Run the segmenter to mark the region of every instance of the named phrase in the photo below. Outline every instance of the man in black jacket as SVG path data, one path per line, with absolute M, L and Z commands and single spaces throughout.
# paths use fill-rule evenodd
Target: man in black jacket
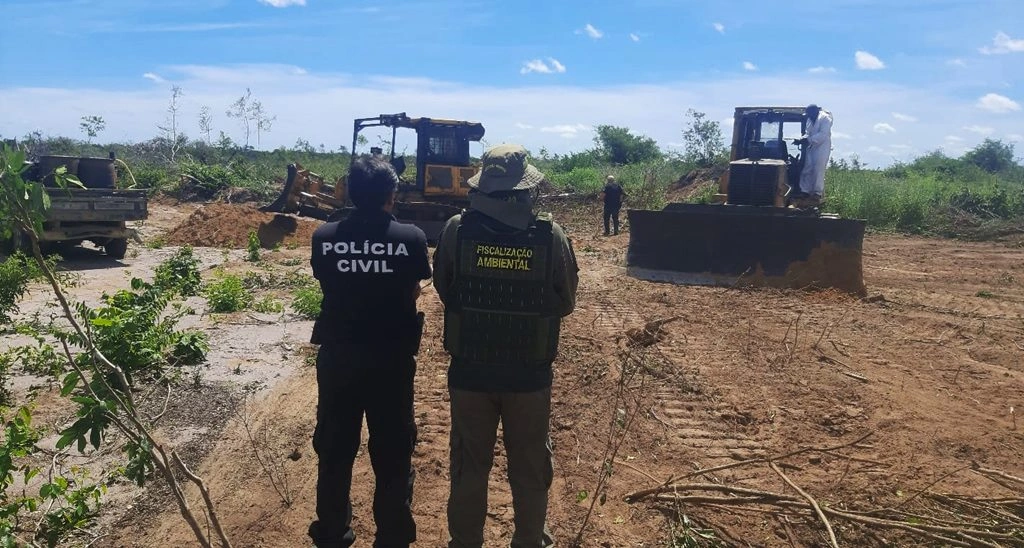
M 601 197 L 603 201 L 603 211 L 604 233 L 605 237 L 609 235 L 609 220 L 613 221 L 615 235 L 619 234 L 619 218 L 624 192 L 620 184 L 615 180 L 614 176 L 609 175 L 606 180 L 606 184 L 601 193 Z
M 316 512 L 318 520 L 312 523 L 308 533 L 318 548 L 346 548 L 354 544 L 350 495 L 352 469 L 360 443 L 364 412 L 369 430 L 368 448 L 376 480 L 373 509 L 377 530 L 373 548 L 407 547 L 417 538 L 410 506 L 414 479 L 411 460 L 416 433 L 413 411 L 413 384 L 423 319 L 416 306 L 421 281 L 431 277 L 425 233 L 414 225 L 397 223 L 392 214 L 398 178 L 391 166 L 381 159 L 356 159 L 348 175 L 348 193 L 356 209 L 345 221 L 324 223 L 313 235 L 311 264 L 324 296 L 311 342 L 321 345 L 317 359 L 318 406 L 313 445 L 319 457 Z
M 557 353 L 561 318 L 573 312 L 578 281 L 578 268 L 570 241 L 550 216 L 532 212 L 533 194 L 544 176 L 526 161 L 526 149 L 517 145 L 501 145 L 484 152 L 482 172 L 468 181 L 472 189 L 469 211 L 450 219 L 443 230 L 434 256 L 434 286 L 445 308 L 444 344 L 451 357 L 448 379 L 451 409 L 449 527 L 449 548 L 481 548 L 487 505 L 487 490 L 499 419 L 502 425 L 514 511 L 515 528 L 511 548 L 540 548 L 554 545 L 546 523 L 548 493 L 552 480 L 552 449 L 549 435 L 552 365 Z

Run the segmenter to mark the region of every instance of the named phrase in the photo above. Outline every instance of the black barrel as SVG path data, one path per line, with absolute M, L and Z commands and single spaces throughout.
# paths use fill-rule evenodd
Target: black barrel
M 117 180 L 114 160 L 110 158 L 80 158 L 78 164 L 78 179 L 88 188 L 114 188 Z
M 50 187 L 57 187 L 53 174 L 55 170 L 62 166 L 67 167 L 67 175 L 77 176 L 80 158 L 70 156 L 52 155 L 40 156 L 33 170 L 33 177 L 41 177 L 44 185 Z

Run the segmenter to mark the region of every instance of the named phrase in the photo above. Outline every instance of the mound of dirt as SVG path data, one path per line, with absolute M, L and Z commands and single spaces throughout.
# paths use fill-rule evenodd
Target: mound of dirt
M 278 244 L 304 246 L 309 245 L 312 234 L 321 223 L 316 220 L 300 218 L 293 216 L 259 211 L 253 204 L 238 204 L 212 203 L 198 209 L 180 224 L 167 233 L 166 240 L 169 245 L 191 245 L 197 247 L 216 247 L 243 248 L 247 245 L 249 233 L 255 230 L 263 248 L 271 249 Z
M 717 191 L 719 178 L 727 171 L 727 166 L 716 165 L 709 168 L 700 168 L 692 170 L 669 186 L 666 192 L 666 199 L 670 202 L 685 202 L 690 198 L 705 191 L 710 187 L 714 187 Z
M 673 184 L 670 189 L 675 190 L 685 188 L 703 182 L 717 182 L 722 175 L 727 171 L 728 165 L 716 165 L 711 167 L 694 169 L 682 177 Z

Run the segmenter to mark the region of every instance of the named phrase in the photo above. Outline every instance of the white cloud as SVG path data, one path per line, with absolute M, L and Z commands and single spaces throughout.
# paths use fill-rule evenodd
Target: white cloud
M 634 42 L 638 42 L 641 40 L 639 36 L 638 35 L 634 33 L 630 33 L 629 36 L 630 39 Z
M 882 122 L 876 123 L 873 127 L 873 131 L 883 134 L 896 132 L 896 130 L 893 126 L 887 123 Z
M 912 116 L 896 112 L 893 112 L 892 115 L 895 119 L 906 122 L 917 122 L 918 120 L 917 118 Z
M 156 83 L 160 84 L 166 82 L 166 80 L 157 74 L 151 72 L 147 72 L 142 75 L 142 77 L 150 80 Z
M 576 34 L 585 34 L 593 39 L 599 39 L 604 36 L 603 32 L 593 26 L 592 24 L 588 23 L 583 29 L 575 31 Z
M 562 73 L 566 72 L 566 67 L 556 59 L 548 57 L 548 61 L 552 64 L 550 66 L 542 60 L 536 59 L 524 62 L 523 66 L 521 68 L 520 73 L 523 74 L 534 72 L 546 74 L 555 73 Z
M 830 73 L 837 73 L 836 69 L 833 67 L 818 66 L 808 69 L 808 73 L 809 72 L 813 74 Z
M 950 66 L 962 67 L 966 67 L 967 63 L 962 59 L 958 58 L 947 60 L 946 64 Z
M 999 54 L 1005 54 L 1013 52 L 1024 52 L 1024 39 L 1013 39 L 1005 33 L 1000 31 L 995 36 L 991 47 L 987 46 L 979 48 L 979 52 L 986 55 Z
M 721 23 L 717 22 L 712 25 L 715 30 L 720 33 L 723 34 L 725 33 L 725 26 Z
M 879 70 L 885 68 L 885 64 L 877 57 L 872 54 L 865 51 L 857 51 L 855 54 L 855 60 L 857 68 L 861 70 Z
M 986 126 L 974 125 L 964 126 L 963 129 L 970 132 L 978 134 L 984 136 L 991 135 L 995 130 L 994 128 Z
M 946 141 L 952 143 L 957 143 L 962 142 L 965 140 L 964 139 L 958 136 L 952 135 L 947 135 L 945 138 Z
M 546 133 L 555 133 L 564 138 L 569 139 L 577 137 L 581 132 L 587 132 L 591 130 L 589 126 L 582 124 L 578 124 L 572 125 L 565 124 L 559 125 L 541 127 L 539 131 Z
M 591 133 L 578 127 L 605 124 L 628 127 L 661 143 L 679 142 L 685 119 L 665 120 L 664 112 L 678 111 L 680 104 L 707 113 L 708 119 L 721 121 L 726 140 L 730 138 L 733 108 L 746 104 L 780 105 L 816 103 L 829 106 L 838 121 L 832 135 L 844 154 L 859 154 L 861 160 L 879 168 L 892 162 L 891 154 L 868 151 L 873 144 L 888 152 L 887 142 L 912 143 L 917 150 L 931 150 L 946 144 L 944 136 L 954 134 L 964 137 L 963 146 L 973 147 L 985 136 L 961 129 L 976 123 L 991 127 L 990 137 L 1022 132 L 1019 117 L 989 115 L 975 107 L 976 97 L 962 98 L 954 89 L 930 86 L 912 87 L 894 82 L 822 77 L 810 74 L 780 75 L 759 72 L 714 77 L 702 76 L 654 83 L 580 86 L 522 78 L 519 82 L 498 85 L 477 83 L 468 78 L 458 81 L 440 81 L 409 74 L 355 74 L 320 71 L 307 66 L 307 74 L 297 74 L 295 65 L 215 65 L 153 66 L 148 69 L 186 90 L 180 118 L 185 134 L 198 135 L 198 109 L 207 104 L 214 111 L 214 132 L 223 131 L 237 141 L 244 139 L 238 123 L 225 117 L 223 105 L 230 105 L 249 85 L 254 96 L 277 121 L 271 131 L 262 136 L 262 149 L 293 145 L 298 137 L 333 148 L 352 145 L 328 124 L 307 124 L 310 119 L 350 120 L 370 114 L 406 111 L 412 116 L 427 116 L 480 121 L 485 125 L 489 144 L 515 139 L 532 151 L 542 147 L 559 154 L 591 148 Z M 127 71 L 128 83 L 115 80 L 101 88 L 86 86 L 38 87 L 17 86 L 5 80 L 0 83 L 0 127 L 5 136 L 18 136 L 38 129 L 43 135 L 81 137 L 77 121 L 82 115 L 102 115 L 108 124 L 103 140 L 140 142 L 152 138 L 167 112 L 167 86 L 139 82 L 139 73 Z M 912 106 L 919 122 L 910 125 L 881 115 Z M 898 133 L 879 134 L 872 131 L 876 121 L 897 125 Z M 399 150 L 407 142 L 411 151 L 415 146 L 415 133 L 399 131 Z M 552 63 L 542 56 L 538 57 L 552 74 Z M 854 136 L 841 141 L 838 131 Z M 530 131 L 515 124 L 534 124 Z M 377 133 L 366 135 L 373 142 Z
M 306 0 L 259 0 L 259 2 L 276 8 L 283 8 L 295 5 L 300 6 L 306 6 Z
M 852 139 L 852 136 L 846 133 L 835 131 L 833 131 L 831 135 L 832 139 L 839 140 L 847 140 Z
M 743 64 L 743 68 L 748 71 L 757 71 L 758 67 L 751 62 L 747 61 L 746 60 Z
M 989 93 L 980 98 L 976 104 L 978 108 L 995 113 L 1004 113 L 1014 111 L 1021 111 L 1021 105 L 1007 97 L 993 93 Z
M 1006 139 L 1011 142 L 1024 142 L 1024 135 L 1013 133 L 1011 133 L 1006 135 Z
M 867 151 L 872 153 L 879 154 L 884 154 L 885 150 L 880 147 L 873 145 L 869 147 L 868 147 Z
M 531 129 L 533 129 L 534 126 L 527 124 L 526 124 L 519 122 L 515 122 L 515 127 L 526 130 Z

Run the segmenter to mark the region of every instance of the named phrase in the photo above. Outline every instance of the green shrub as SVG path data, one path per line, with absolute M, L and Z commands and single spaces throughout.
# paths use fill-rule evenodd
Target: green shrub
M 194 256 L 192 247 L 187 245 L 182 247 L 170 258 L 159 264 L 155 270 L 154 286 L 163 290 L 185 297 L 197 295 L 202 282 L 199 270 L 199 262 Z
M 165 169 L 157 166 L 143 164 L 141 165 L 132 167 L 132 174 L 134 176 L 137 188 L 144 189 L 160 189 L 165 187 L 171 179 Z
M 321 290 L 318 284 L 311 284 L 300 288 L 295 291 L 292 303 L 292 308 L 302 317 L 306 319 L 313 320 L 317 319 L 321 311 L 323 295 Z
M 17 366 L 24 372 L 39 376 L 57 375 L 63 372 L 65 365 L 65 357 L 57 352 L 53 345 L 49 344 L 45 339 L 35 333 L 27 333 L 34 336 L 36 342 L 35 346 L 26 345 L 14 347 L 0 354 L 0 370 L 9 370 Z
M 167 358 L 169 363 L 174 366 L 187 366 L 198 365 L 204 361 L 209 350 L 208 337 L 205 333 L 199 331 L 191 330 L 173 334 Z
M 206 349 L 199 342 L 206 337 L 193 330 L 179 331 L 175 329 L 177 323 L 187 310 L 179 306 L 168 312 L 168 307 L 173 294 L 135 277 L 131 282 L 131 288 L 103 296 L 103 306 L 90 311 L 83 303 L 78 305 L 81 314 L 89 320 L 96 345 L 108 359 L 130 372 L 143 371 L 150 372 L 154 377 L 159 376 L 164 366 L 178 363 L 183 359 L 190 362 L 196 362 L 198 350 L 205 356 Z
M 261 244 L 256 231 L 250 231 L 248 235 L 247 248 L 247 255 L 246 260 L 249 262 L 259 262 L 261 258 Z
M 0 262 L 0 325 L 10 325 L 13 321 L 11 315 L 18 311 L 18 302 L 27 290 L 27 286 L 30 279 L 30 275 L 26 267 L 25 256 L 18 252 Z
M 235 275 L 222 275 L 216 280 L 208 283 L 205 289 L 205 294 L 211 311 L 215 313 L 225 313 L 243 310 L 251 306 L 253 298 L 243 285 L 241 278 Z
M 576 167 L 567 172 L 555 172 L 548 175 L 548 180 L 555 186 L 561 190 L 582 193 L 591 193 L 600 192 L 604 185 L 605 178 L 597 168 L 593 167 Z
M 284 310 L 284 306 L 282 302 L 268 295 L 253 305 L 254 310 L 261 313 L 279 313 Z

